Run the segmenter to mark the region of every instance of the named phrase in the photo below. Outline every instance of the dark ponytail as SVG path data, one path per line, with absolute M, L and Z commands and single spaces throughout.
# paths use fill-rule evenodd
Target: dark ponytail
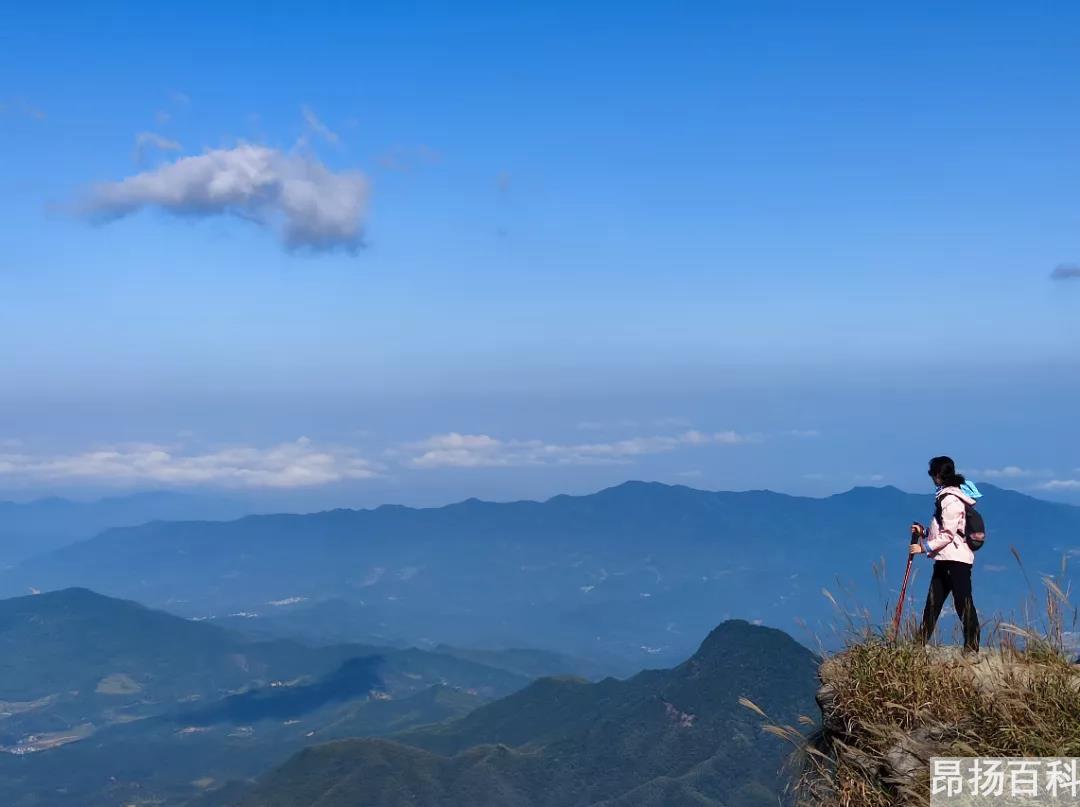
M 929 467 L 929 475 L 933 478 L 940 478 L 944 486 L 949 487 L 958 487 L 963 485 L 966 481 L 964 477 L 956 472 L 955 463 L 949 456 L 938 456 L 930 460 Z

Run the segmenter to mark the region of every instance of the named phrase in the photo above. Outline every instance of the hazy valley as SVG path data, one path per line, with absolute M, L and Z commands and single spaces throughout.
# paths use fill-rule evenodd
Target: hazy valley
M 862 488 L 821 500 L 762 492 L 719 493 L 655 484 L 629 483 L 591 495 L 502 504 L 473 501 L 428 510 L 389 506 L 370 510 L 117 526 L 29 559 L 2 574 L 7 592 L 43 591 L 0 601 L 0 801 L 19 807 L 140 804 L 305 805 L 323 791 L 338 794 L 321 804 L 397 805 L 386 793 L 415 790 L 417 804 L 594 805 L 762 805 L 774 802 L 784 749 L 738 701 L 748 697 L 790 723 L 812 713 L 817 658 L 787 635 L 733 617 L 783 628 L 813 647 L 815 631 L 826 646 L 844 621 L 821 592 L 824 587 L 872 611 L 896 594 L 897 573 L 890 569 L 876 590 L 872 566 L 905 546 L 895 527 L 923 515 L 927 499 L 890 488 Z M 980 606 L 1007 608 L 1025 600 L 1027 578 L 1058 572 L 1063 558 L 1080 551 L 1080 510 L 989 487 L 985 510 L 995 529 L 984 560 Z M 837 552 L 851 523 L 866 525 L 859 545 Z M 1022 571 L 1008 548 L 1015 541 L 1025 546 Z M 1040 544 L 1024 539 L 1038 528 Z

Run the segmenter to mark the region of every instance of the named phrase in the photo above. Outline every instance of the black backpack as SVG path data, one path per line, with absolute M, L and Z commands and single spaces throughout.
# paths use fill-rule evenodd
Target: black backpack
M 964 502 L 965 506 L 965 530 L 960 533 L 965 539 L 969 547 L 975 552 L 979 551 L 985 543 L 986 533 L 985 521 L 975 507 Z M 939 529 L 943 528 L 942 515 L 942 506 L 941 501 L 944 496 L 937 496 L 936 501 L 935 518 L 938 524 Z M 956 495 L 951 493 L 946 495 Z

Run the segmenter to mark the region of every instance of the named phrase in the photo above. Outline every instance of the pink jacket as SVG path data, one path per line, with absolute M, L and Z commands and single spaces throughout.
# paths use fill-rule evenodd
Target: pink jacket
M 941 509 L 941 525 L 936 517 L 931 519 L 928 532 L 923 544 L 924 549 L 931 560 L 957 561 L 970 565 L 974 564 L 974 553 L 968 545 L 963 535 L 966 525 L 966 506 L 973 506 L 976 502 L 957 487 L 947 487 L 939 490 L 937 494 Z

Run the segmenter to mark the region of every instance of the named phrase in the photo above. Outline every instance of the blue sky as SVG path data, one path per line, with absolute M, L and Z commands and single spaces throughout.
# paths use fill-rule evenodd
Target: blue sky
M 0 269 L 0 493 L 21 499 L 51 493 L 88 496 L 144 488 L 222 489 L 284 507 L 546 496 L 640 477 L 721 489 L 762 487 L 818 495 L 860 484 L 924 485 L 926 457 L 948 451 L 980 479 L 1080 502 L 1080 324 L 1080 160 L 1080 57 L 1073 38 L 1080 12 L 1063 4 L 753 4 L 273 4 L 107 4 L 21 7 L 0 33 L 0 213 L 5 221 Z

